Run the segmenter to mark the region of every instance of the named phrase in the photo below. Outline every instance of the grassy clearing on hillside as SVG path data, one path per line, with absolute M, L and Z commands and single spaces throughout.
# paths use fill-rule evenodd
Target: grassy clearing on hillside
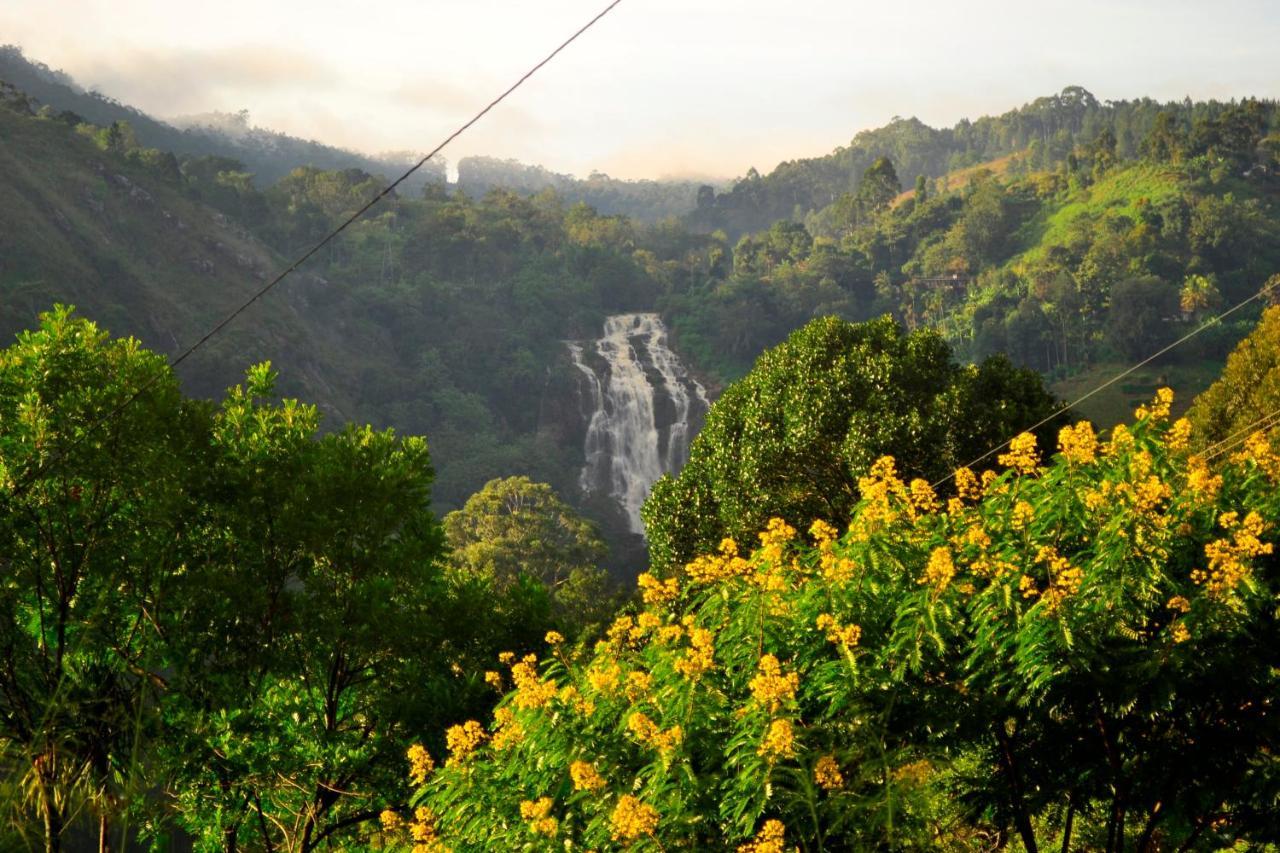
M 1158 364 L 1136 371 L 1091 397 L 1072 410 L 1077 416 L 1089 420 L 1098 428 L 1106 428 L 1134 419 L 1134 409 L 1150 400 L 1156 388 L 1166 386 L 1175 391 L 1173 417 L 1180 417 L 1195 398 L 1220 376 L 1224 361 L 1206 359 L 1188 363 Z M 1050 389 L 1060 398 L 1069 402 L 1108 381 L 1129 366 L 1119 362 L 1101 362 L 1069 378 L 1051 384 Z
M 1002 176 L 1006 174 L 1014 160 L 1020 154 L 1011 154 L 996 159 L 980 163 L 951 172 L 944 176 L 945 183 L 945 191 L 949 192 L 964 188 L 979 172 L 987 171 L 996 176 Z M 896 207 L 914 196 L 916 191 L 912 188 L 901 193 L 892 200 L 891 206 Z M 931 192 L 937 192 L 936 188 L 930 186 Z
M 1157 204 L 1182 194 L 1179 171 L 1175 167 L 1143 163 L 1114 173 L 1089 188 L 1071 194 L 1069 200 L 1059 206 L 1047 205 L 1019 231 L 1017 242 L 1023 248 L 1022 261 L 1041 260 L 1049 247 L 1066 244 L 1082 219 L 1088 221 L 1121 216 L 1136 220 L 1142 204 Z

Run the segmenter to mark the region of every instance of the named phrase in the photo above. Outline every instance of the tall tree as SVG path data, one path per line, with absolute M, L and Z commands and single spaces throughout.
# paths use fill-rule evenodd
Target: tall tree
M 751 373 L 730 387 L 712 407 L 681 474 L 659 480 L 643 510 L 653 563 L 659 571 L 674 572 L 695 556 L 712 550 L 723 536 L 750 538 L 774 515 L 804 525 L 818 518 L 840 526 L 846 524 L 858 494 L 858 482 L 878 456 L 892 454 L 907 474 L 934 480 L 1055 411 L 1055 403 L 1036 374 L 1013 368 L 1004 357 L 991 357 L 976 367 L 960 366 L 938 332 L 921 331 L 908 334 L 889 317 L 857 325 L 829 317 L 815 320 L 760 357 Z

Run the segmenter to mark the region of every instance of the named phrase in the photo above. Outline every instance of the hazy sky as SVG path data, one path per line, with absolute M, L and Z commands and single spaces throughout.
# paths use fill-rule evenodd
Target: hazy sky
M 918 117 L 934 126 L 1005 110 L 1074 83 L 1102 98 L 1280 96 L 1280 0 L 971 0 L 964 2 L 813 0 L 623 0 L 619 8 L 444 154 L 451 161 L 471 153 L 511 157 L 583 175 L 595 168 L 620 177 L 737 176 L 753 165 L 765 172 L 782 159 L 822 154 L 896 115 Z M 71 73 L 80 82 L 159 116 L 249 109 L 253 123 L 369 152 L 428 149 L 607 3 L 603 0 L 383 0 L 362 3 L 321 0 L 0 0 L 0 41 L 20 44 L 29 56 Z

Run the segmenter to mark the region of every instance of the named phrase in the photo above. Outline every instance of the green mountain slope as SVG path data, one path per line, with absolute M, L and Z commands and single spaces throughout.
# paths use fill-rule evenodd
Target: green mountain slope
M 693 227 L 704 230 L 723 229 L 732 237 L 761 230 L 780 219 L 801 220 L 855 191 L 864 173 L 880 157 L 891 159 L 906 188 L 922 177 L 929 181 L 974 165 L 1020 152 L 1030 169 L 1045 169 L 1069 159 L 1076 147 L 1088 144 L 1105 132 L 1110 135 L 1115 156 L 1123 160 L 1137 157 L 1162 112 L 1168 114 L 1176 125 L 1189 128 L 1193 123 L 1218 116 L 1232 107 L 1231 102 L 1158 102 L 1148 98 L 1101 102 L 1083 88 L 1071 85 L 1058 94 L 1040 98 L 1000 115 L 961 120 L 952 128 L 932 128 L 915 118 L 895 120 L 883 127 L 858 133 L 849 143 L 824 156 L 787 161 L 763 175 L 752 169 L 725 193 L 700 195 L 698 210 L 688 218 Z
M 258 287 L 282 264 L 278 255 L 222 214 L 187 198 L 181 191 L 136 162 L 101 151 L 90 139 L 59 122 L 39 120 L 0 108 L 0 290 L 0 332 L 6 337 L 33 324 L 35 314 L 56 302 L 72 304 L 118 334 L 131 334 L 164 353 L 183 349 Z M 215 394 L 234 382 L 247 362 L 269 359 L 291 367 L 282 390 L 322 399 L 331 414 L 348 414 L 351 399 L 336 390 L 341 384 L 315 370 L 311 342 L 323 331 L 296 306 L 300 292 L 317 284 L 301 279 L 287 286 L 265 310 L 255 311 L 250 323 L 239 324 L 196 355 L 183 371 L 188 384 L 196 393 Z

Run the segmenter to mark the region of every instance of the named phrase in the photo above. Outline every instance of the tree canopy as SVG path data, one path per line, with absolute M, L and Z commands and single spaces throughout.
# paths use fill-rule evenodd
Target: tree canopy
M 107 845 L 138 832 L 156 839 L 175 823 L 205 846 L 307 849 L 363 831 L 382 809 L 404 802 L 399 762 L 413 734 L 438 729 L 492 701 L 478 670 L 498 649 L 541 644 L 494 628 L 494 606 L 444 572 L 444 533 L 429 509 L 432 472 L 425 440 L 353 425 L 320 436 L 318 410 L 293 400 L 273 402 L 275 375 L 259 364 L 218 405 L 184 398 L 163 358 L 59 308 L 0 355 L 0 761 L 6 814 L 31 842 L 56 851 L 73 820 L 92 814 Z
M 977 367 L 958 365 L 943 338 L 933 331 L 906 332 L 889 317 L 856 325 L 830 317 L 812 321 L 759 359 L 754 369 L 717 399 L 692 447 L 689 462 L 678 476 L 660 479 L 643 510 L 653 563 L 660 572 L 672 572 L 725 537 L 749 537 L 773 516 L 843 524 L 858 499 L 857 483 L 880 455 L 894 455 L 905 475 L 933 481 L 1054 412 L 1055 403 L 1034 373 L 1012 367 L 1003 357 L 990 358 Z

